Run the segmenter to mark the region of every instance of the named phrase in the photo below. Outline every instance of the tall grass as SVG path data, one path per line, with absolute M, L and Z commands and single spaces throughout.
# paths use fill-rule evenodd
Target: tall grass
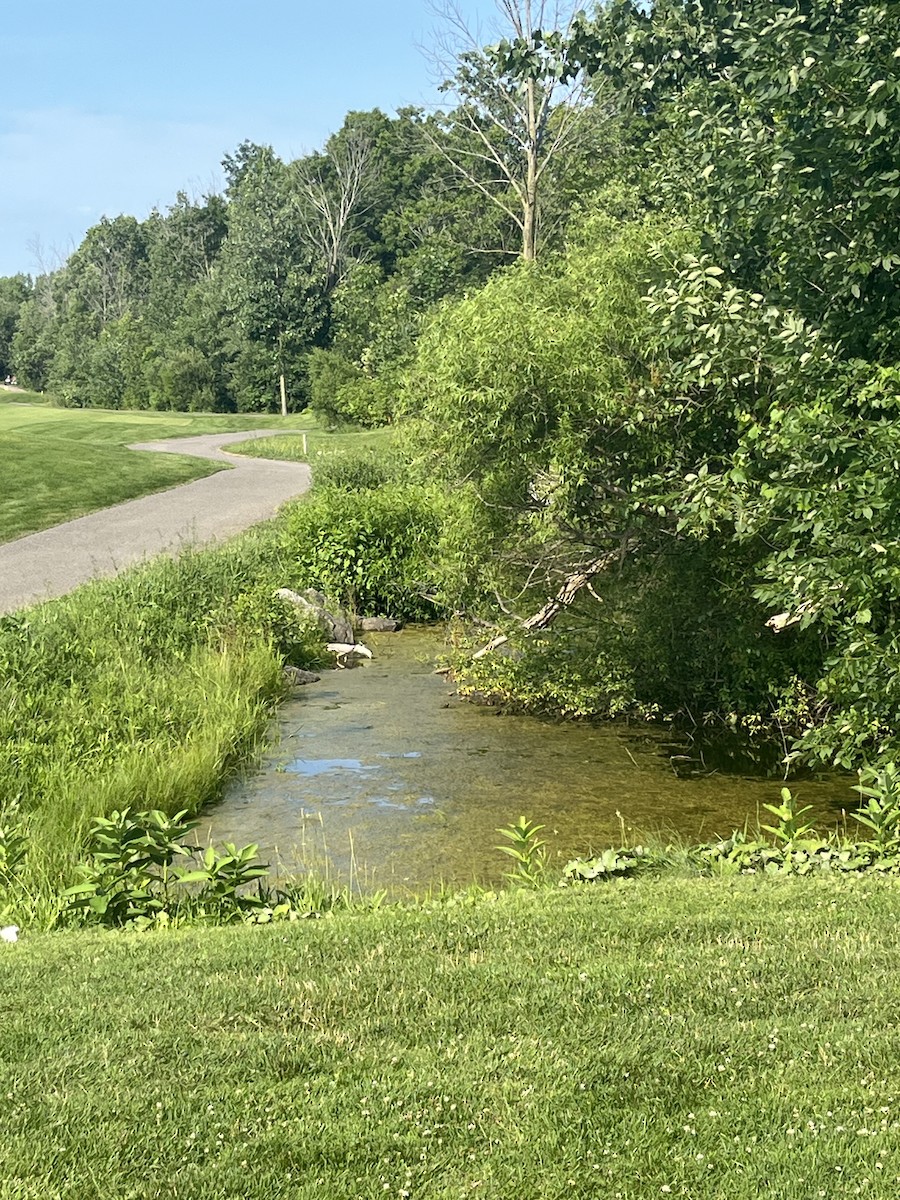
M 13 803 L 31 843 L 25 882 L 33 892 L 58 887 L 68 879 L 90 818 L 126 806 L 195 811 L 215 797 L 229 771 L 252 750 L 281 691 L 281 661 L 285 647 L 274 634 L 269 605 L 274 587 L 285 582 L 275 532 L 267 526 L 220 548 L 185 553 L 179 560 L 161 559 L 112 579 L 90 584 L 65 598 L 0 618 L 0 812 Z M 303 649 L 303 628 L 293 630 Z

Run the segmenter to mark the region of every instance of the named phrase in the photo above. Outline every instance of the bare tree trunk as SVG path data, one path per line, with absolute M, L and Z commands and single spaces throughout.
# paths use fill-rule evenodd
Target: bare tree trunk
M 281 412 L 282 416 L 288 416 L 285 376 L 282 370 L 279 376 L 280 395 L 281 403 Z
M 362 135 L 352 136 L 306 166 L 297 178 L 298 191 L 304 203 L 297 216 L 306 240 L 320 256 L 323 264 L 326 291 L 330 292 L 341 279 L 355 220 L 367 207 L 365 196 L 375 177 L 373 148 L 368 138 Z
M 459 106 L 448 116 L 453 127 L 464 136 L 454 142 L 424 128 L 425 138 L 464 180 L 504 212 L 522 234 L 522 257 L 529 261 L 536 258 L 539 240 L 539 194 L 550 180 L 543 178 L 579 134 L 580 114 L 586 102 L 582 79 L 561 80 L 548 59 L 537 73 L 515 75 L 497 59 L 494 47 L 481 47 L 459 12 L 448 2 L 446 18 L 458 44 L 455 63 L 447 63 L 453 75 L 447 86 Z M 495 0 L 496 6 L 514 40 L 534 46 L 535 22 L 542 27 L 548 19 L 565 34 L 575 18 L 576 5 L 566 0 L 532 6 L 530 0 Z
M 528 136 L 526 146 L 526 174 L 522 199 L 523 260 L 532 262 L 536 257 L 537 247 L 538 156 L 541 145 L 535 103 L 535 80 L 528 80 L 526 87 L 526 116 Z

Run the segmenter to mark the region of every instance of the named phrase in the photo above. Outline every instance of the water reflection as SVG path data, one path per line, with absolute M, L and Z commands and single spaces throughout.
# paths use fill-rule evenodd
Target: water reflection
M 508 865 L 497 851 L 498 829 L 524 814 L 544 825 L 550 853 L 560 860 L 620 842 L 623 823 L 637 830 L 696 842 L 759 820 L 763 804 L 777 801 L 780 781 L 712 771 L 694 749 L 672 741 L 671 730 L 651 726 L 609 727 L 544 723 L 533 718 L 498 716 L 494 710 L 461 702 L 432 665 L 438 637 L 430 631 L 410 630 L 398 635 L 372 635 L 368 640 L 377 657 L 355 669 L 331 672 L 282 707 L 269 749 L 259 769 L 248 773 L 204 819 L 204 829 L 214 841 L 258 842 L 264 854 L 287 871 L 312 868 L 345 878 L 351 873 L 374 886 L 420 887 L 443 882 L 495 881 Z M 823 829 L 857 803 L 849 779 L 819 778 L 792 784 L 802 803 L 813 805 Z

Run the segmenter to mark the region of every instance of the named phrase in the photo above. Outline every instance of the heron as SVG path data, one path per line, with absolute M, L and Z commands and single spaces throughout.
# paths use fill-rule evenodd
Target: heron
M 337 667 L 346 668 L 354 658 L 373 658 L 372 652 L 363 643 L 353 643 L 333 642 L 327 644 L 326 649 L 336 655 Z

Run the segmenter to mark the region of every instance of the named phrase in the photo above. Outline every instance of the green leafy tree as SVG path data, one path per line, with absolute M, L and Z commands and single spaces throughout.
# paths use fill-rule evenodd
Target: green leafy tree
M 564 153 L 577 138 L 581 124 L 582 90 L 577 66 L 567 71 L 561 51 L 576 17 L 574 7 L 529 0 L 500 0 L 496 7 L 506 35 L 497 46 L 480 47 L 456 13 L 450 15 L 450 26 L 459 49 L 444 89 L 457 103 L 444 119 L 445 136 L 433 136 L 432 143 L 467 184 L 503 212 L 521 233 L 521 255 L 527 262 L 536 258 L 540 237 L 541 196 Z
M 31 295 L 19 309 L 10 352 L 19 383 L 36 391 L 42 391 L 47 387 L 53 362 L 58 314 L 51 275 L 41 275 L 35 281 Z
M 900 9 L 893 3 L 846 4 L 836 0 L 751 1 L 738 7 L 714 0 L 692 5 L 663 0 L 648 9 L 629 0 L 616 0 L 593 22 L 580 22 L 569 39 L 570 69 L 607 74 L 641 112 L 654 114 L 663 135 L 657 139 L 660 186 L 676 195 L 688 193 L 708 233 L 708 247 L 739 282 L 814 320 L 851 353 L 873 358 L 900 353 L 900 259 L 896 238 L 896 215 L 900 189 L 900 93 L 897 70 L 900 47 Z
M 316 265 L 300 226 L 296 199 L 286 167 L 268 147 L 251 147 L 246 144 L 238 151 L 239 165 L 231 170 L 229 230 L 222 252 L 221 264 L 222 278 L 238 332 L 254 349 L 254 360 L 260 361 L 259 348 L 269 356 L 272 378 L 278 382 L 282 412 L 288 412 L 287 373 L 321 333 L 325 314 L 322 292 Z
M 8 374 L 15 371 L 12 349 L 13 341 L 22 309 L 31 296 L 32 292 L 31 280 L 22 274 L 10 277 L 0 278 L 0 378 L 4 378 Z

